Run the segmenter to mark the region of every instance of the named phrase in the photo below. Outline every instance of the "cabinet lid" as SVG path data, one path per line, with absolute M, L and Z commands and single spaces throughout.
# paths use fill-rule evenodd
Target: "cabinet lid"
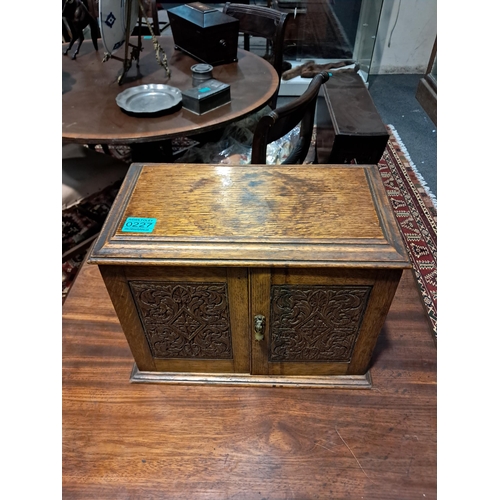
M 89 262 L 99 264 L 273 266 L 302 266 L 406 268 L 410 267 L 401 235 L 377 167 L 373 165 L 265 165 L 147 164 L 132 164 L 125 178 L 101 232 L 89 256 Z

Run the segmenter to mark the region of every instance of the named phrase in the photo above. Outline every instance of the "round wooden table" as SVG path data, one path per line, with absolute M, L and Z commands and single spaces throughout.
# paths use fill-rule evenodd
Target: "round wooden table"
M 120 85 L 116 82 L 123 70 L 123 62 L 115 59 L 102 62 L 104 51 L 99 39 L 99 50 L 95 51 L 90 40 L 85 40 L 75 61 L 68 56 L 62 56 L 62 139 L 66 141 L 88 144 L 139 145 L 181 136 L 188 136 L 215 130 L 240 119 L 265 106 L 278 87 L 279 81 L 278 76 L 273 66 L 257 55 L 244 50 L 238 50 L 238 62 L 214 67 L 213 78 L 230 84 L 231 102 L 203 115 L 197 115 L 183 108 L 159 117 L 138 117 L 126 115 L 117 105 L 115 99 L 119 93 L 130 87 L 149 83 L 166 84 L 184 90 L 192 87 L 191 66 L 200 62 L 175 48 L 172 37 L 158 37 L 159 42 L 167 56 L 172 75 L 167 79 L 165 70 L 158 64 L 151 39 L 143 39 L 143 50 L 140 55 L 139 69 L 134 61 Z M 132 43 L 136 44 L 136 39 L 132 38 Z M 122 50 L 117 55 L 123 57 Z

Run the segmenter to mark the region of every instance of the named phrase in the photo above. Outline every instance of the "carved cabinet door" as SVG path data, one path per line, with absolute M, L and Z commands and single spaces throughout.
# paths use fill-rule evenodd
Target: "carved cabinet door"
M 314 376 L 319 375 L 362 375 L 366 373 L 377 338 L 388 311 L 400 278 L 401 269 L 284 268 L 121 266 L 101 266 L 101 272 L 139 370 L 157 372 L 222 373 L 262 375 Z
M 392 278 L 374 270 L 318 269 L 297 269 L 254 269 L 250 270 L 251 316 L 250 320 L 253 324 L 251 356 L 251 373 L 257 375 L 329 375 L 362 374 L 366 372 L 378 332 L 384 319 L 384 312 L 389 307 L 392 290 L 387 295 L 387 281 L 397 280 L 398 271 Z
M 250 373 L 248 310 L 248 274 L 246 268 L 228 268 L 194 267 L 190 268 L 127 266 L 101 266 L 101 271 L 139 370 L 159 372 Z

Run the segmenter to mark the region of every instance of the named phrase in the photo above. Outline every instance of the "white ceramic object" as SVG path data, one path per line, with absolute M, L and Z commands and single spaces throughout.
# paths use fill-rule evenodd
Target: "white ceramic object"
M 128 2 L 132 2 L 131 9 L 130 34 L 132 32 L 137 23 L 139 14 L 139 7 L 138 0 L 99 0 L 99 20 L 102 42 L 107 53 L 112 54 L 116 52 L 125 42 L 126 38 L 127 14 L 127 6 Z

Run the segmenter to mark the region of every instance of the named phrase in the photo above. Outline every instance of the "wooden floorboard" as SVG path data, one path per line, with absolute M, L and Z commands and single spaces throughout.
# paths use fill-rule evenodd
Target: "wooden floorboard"
M 63 306 L 63 465 L 62 488 L 64 499 L 344 499 L 436 499 L 436 348 L 411 271 L 405 271 L 376 348 L 371 369 L 373 389 L 318 389 L 130 384 L 133 359 L 96 266 L 85 264 Z

